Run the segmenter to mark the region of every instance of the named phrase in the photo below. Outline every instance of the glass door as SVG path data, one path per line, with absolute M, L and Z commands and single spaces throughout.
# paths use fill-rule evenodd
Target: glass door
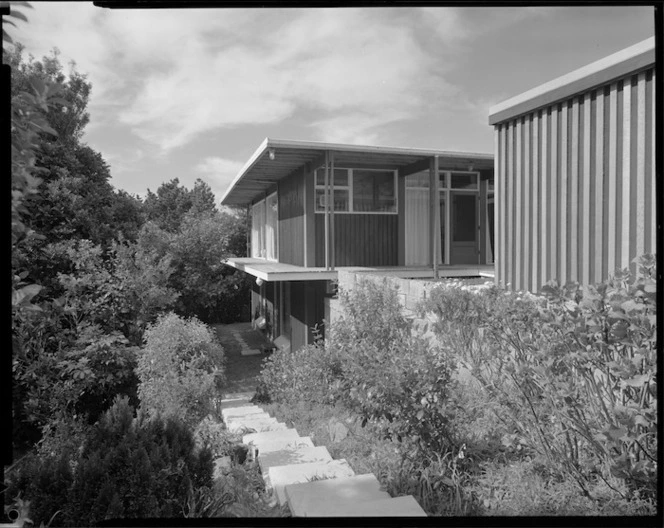
M 477 264 L 479 261 L 478 234 L 478 212 L 479 206 L 477 193 L 472 193 L 453 191 L 451 193 L 451 217 L 450 264 Z

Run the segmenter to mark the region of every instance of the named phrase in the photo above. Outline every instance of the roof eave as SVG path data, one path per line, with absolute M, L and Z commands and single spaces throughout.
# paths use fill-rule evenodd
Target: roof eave
M 495 125 L 557 102 L 564 100 L 617 79 L 648 68 L 655 63 L 654 37 L 643 41 L 534 88 L 493 106 L 489 111 L 489 125 Z

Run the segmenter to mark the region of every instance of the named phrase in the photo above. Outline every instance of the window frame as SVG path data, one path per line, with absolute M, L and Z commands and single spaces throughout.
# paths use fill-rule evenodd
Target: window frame
M 333 210 L 333 214 L 351 214 L 390 215 L 398 215 L 398 205 L 399 201 L 398 184 L 398 170 L 367 168 L 343 168 L 335 167 L 334 170 L 343 170 L 347 171 L 347 185 L 334 185 L 334 190 L 348 190 L 348 210 Z M 394 184 L 394 211 L 355 211 L 353 196 L 354 170 L 387 173 L 392 172 Z M 324 190 L 326 186 L 317 184 L 317 174 L 319 170 L 325 170 L 323 166 L 313 170 L 314 184 L 314 198 L 319 190 Z M 325 214 L 325 210 L 318 210 L 318 204 L 316 199 L 314 210 L 315 214 Z

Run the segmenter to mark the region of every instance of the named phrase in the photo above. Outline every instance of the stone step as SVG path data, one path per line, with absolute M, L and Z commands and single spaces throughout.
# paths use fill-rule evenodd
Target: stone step
M 256 406 L 252 404 L 243 406 L 235 407 L 224 408 L 221 412 L 223 420 L 225 421 L 231 418 L 253 415 L 257 415 L 266 414 L 261 407 Z
M 412 495 L 402 497 L 381 499 L 362 503 L 358 501 L 354 503 L 341 504 L 335 509 L 330 508 L 324 509 L 315 513 L 316 516 L 338 517 L 427 517 L 426 512 L 422 509 Z
M 261 433 L 261 432 L 278 431 L 284 431 L 288 429 L 286 425 L 281 422 L 265 420 L 258 420 L 254 421 L 233 422 L 228 425 L 228 430 L 233 433 L 244 433 L 248 434 L 252 432 Z
M 244 422 L 255 421 L 276 422 L 277 420 L 266 413 L 251 413 L 253 414 L 241 415 L 232 415 L 228 417 L 224 420 L 227 425 L 235 423 Z
M 260 449 L 260 447 L 263 442 L 286 439 L 291 440 L 301 438 L 295 429 L 287 429 L 281 431 L 261 432 L 257 433 L 245 434 L 242 438 L 242 442 L 245 444 L 252 444 Z
M 309 516 L 326 516 L 327 512 L 336 509 L 345 504 L 371 501 L 390 498 L 388 493 L 380 490 L 380 483 L 373 474 L 363 474 L 349 477 L 324 480 L 287 485 L 284 490 L 292 515 L 300 517 Z
M 281 506 L 286 503 L 286 498 L 284 489 L 286 485 L 315 480 L 321 480 L 335 478 L 349 477 L 355 474 L 345 459 L 327 461 L 325 462 L 315 462 L 271 467 L 265 480 L 266 487 L 271 488 Z
M 318 446 L 316 447 L 298 447 L 269 452 L 261 451 L 258 456 L 258 462 L 264 479 L 266 479 L 270 467 L 315 462 L 327 462 L 333 459 L 325 446 Z
M 230 429 L 230 426 L 239 424 L 244 423 L 256 422 L 275 423 L 277 422 L 276 418 L 271 417 L 266 413 L 256 413 L 243 416 L 231 416 L 224 420 L 226 424 Z
M 259 451 L 259 457 L 264 454 L 280 451 L 284 449 L 290 449 L 306 447 L 315 447 L 310 437 L 297 437 L 299 438 L 287 439 L 280 439 L 262 442 Z

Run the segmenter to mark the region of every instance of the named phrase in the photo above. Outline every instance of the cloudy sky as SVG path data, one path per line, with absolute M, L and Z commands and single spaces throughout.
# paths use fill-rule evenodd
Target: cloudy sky
M 265 137 L 285 139 L 486 152 L 493 150 L 492 128 L 487 125 L 490 106 L 654 35 L 653 7 L 498 7 L 360 8 L 113 10 L 96 7 L 90 2 L 32 2 L 34 10 L 23 10 L 30 19 L 11 34 L 26 46 L 26 51 L 39 59 L 57 46 L 63 65 L 75 60 L 77 71 L 87 74 L 93 85 L 89 108 L 91 118 L 83 140 L 100 152 L 111 166 L 113 186 L 141 195 L 176 177 L 189 189 L 198 177 L 208 182 L 218 198 Z

